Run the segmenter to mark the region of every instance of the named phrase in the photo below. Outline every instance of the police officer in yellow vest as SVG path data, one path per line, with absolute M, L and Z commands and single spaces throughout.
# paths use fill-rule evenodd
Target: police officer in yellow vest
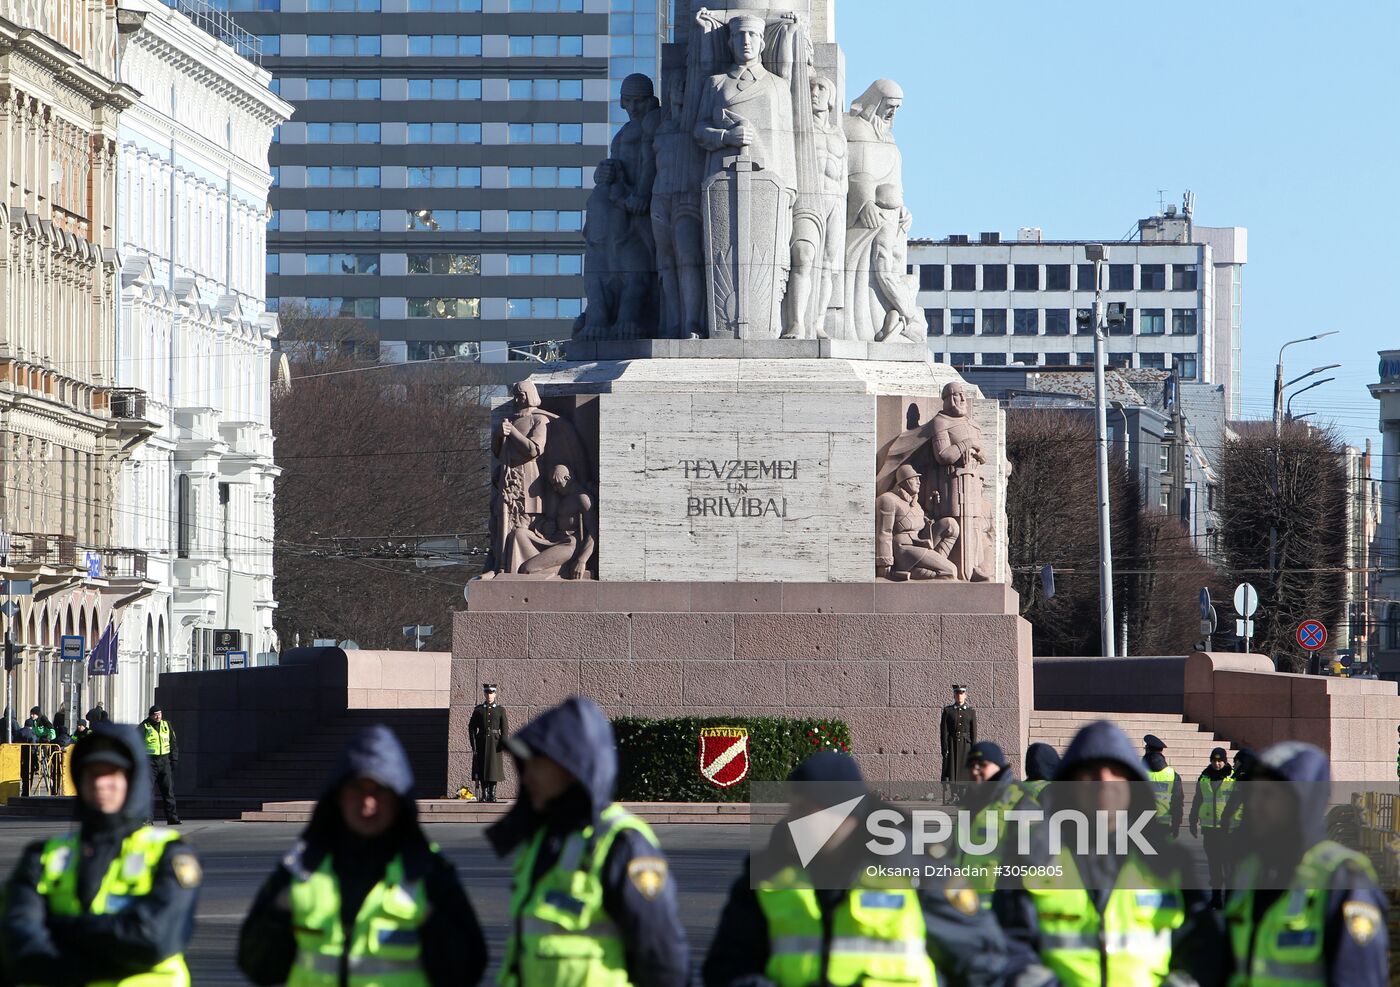
M 876 855 L 867 850 L 871 814 L 890 810 L 867 788 L 857 763 L 844 753 L 822 752 L 806 760 L 788 778 L 789 813 L 762 852 L 751 855 L 730 892 L 702 970 L 704 987 L 934 987 L 941 984 L 974 987 L 1003 983 L 1011 971 L 1006 941 L 970 883 L 925 871 L 942 863 L 955 864 L 951 852 L 940 858 L 915 854 L 907 825 L 897 827 L 905 839 L 898 854 Z M 834 829 L 819 822 L 834 811 L 839 824 Z M 819 820 L 815 830 L 802 826 L 809 819 Z
M 1184 790 L 1180 777 L 1174 768 L 1169 765 L 1163 752 L 1167 745 L 1155 735 L 1149 734 L 1144 737 L 1144 750 L 1143 761 L 1154 795 L 1158 820 L 1168 824 L 1172 838 L 1177 838 L 1182 825 L 1184 812 Z
M 1370 862 L 1363 856 L 1325 838 L 1330 769 L 1325 753 L 1302 742 L 1285 742 L 1263 751 L 1251 769 L 1241 841 L 1251 850 L 1237 868 L 1225 910 L 1231 946 L 1230 987 L 1380 987 L 1388 983 L 1386 899 L 1378 887 Z
M 1236 783 L 1224 748 L 1216 747 L 1211 752 L 1209 764 L 1199 777 L 1190 815 L 1189 826 L 1193 837 L 1202 834 L 1212 892 L 1211 905 L 1216 908 L 1223 907 L 1223 891 L 1226 885 L 1230 868 L 1232 817 L 1226 812 Z
M 73 746 L 71 764 L 77 791 L 78 831 L 31 844 L 23 853 L 5 889 L 3 915 L 0 919 L 0 951 L 9 982 L 54 987 L 97 985 L 104 987 L 188 987 L 191 981 L 183 955 L 191 936 L 202 869 L 194 852 L 172 830 L 145 825 L 150 790 L 149 767 L 141 737 L 134 727 L 101 722 Z
M 1008 856 L 1005 864 L 1032 869 L 1000 884 L 993 897 L 993 912 L 1015 948 L 1026 951 L 1040 966 L 1023 971 L 1016 987 L 1059 984 L 1071 987 L 1155 987 L 1167 983 L 1191 983 L 1218 966 L 1220 956 L 1229 952 L 1217 913 L 1209 910 L 1207 895 L 1187 887 L 1193 880 L 1193 863 L 1154 818 L 1154 800 L 1144 765 L 1126 735 L 1110 721 L 1098 721 L 1081 728 L 1067 749 L 1054 781 L 1041 795 L 1046 818 L 1070 809 L 1092 822 L 1103 812 L 1111 823 L 1100 852 L 1098 834 L 1089 826 L 1085 845 L 1079 845 L 1070 826 L 1058 851 L 1050 843 L 1051 824 L 1033 828 L 1029 854 Z
M 610 723 L 593 700 L 575 696 L 540 715 L 503 743 L 516 760 L 523 791 L 506 816 L 487 830 L 487 838 L 500 856 L 515 852 L 508 946 L 498 979 L 502 987 L 684 987 L 688 980 L 688 944 L 679 918 L 676 884 L 666 858 L 649 826 L 612 800 L 619 766 Z
M 1061 761 L 1060 755 L 1051 745 L 1041 742 L 1034 742 L 1027 747 L 1024 759 L 1026 780 L 1021 784 L 1026 796 L 1022 805 L 1028 809 L 1038 803 L 1040 794 L 1054 777 L 1059 768 Z
M 258 985 L 286 984 L 293 987 L 473 987 L 481 980 L 488 957 L 479 923 L 452 866 L 426 838 L 418 822 L 411 766 L 399 741 L 386 726 L 362 728 L 348 743 L 301 839 L 261 887 L 239 936 L 238 965 L 248 979 Z
M 178 763 L 179 755 L 178 742 L 171 724 L 165 719 L 159 706 L 154 705 L 149 708 L 148 717 L 140 725 L 147 755 L 150 761 L 154 783 L 162 799 L 164 815 L 168 825 L 180 825 L 174 792 L 174 771 Z

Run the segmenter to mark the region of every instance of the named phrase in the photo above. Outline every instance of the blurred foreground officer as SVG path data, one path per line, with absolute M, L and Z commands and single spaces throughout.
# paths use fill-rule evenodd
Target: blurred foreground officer
M 1030 802 L 1038 804 L 1041 793 L 1054 777 L 1059 768 L 1061 761 L 1059 753 L 1049 744 L 1038 742 L 1029 745 L 1025 753 L 1025 766 L 1026 780 L 1022 783 L 1022 787 Z M 1032 808 L 1029 803 L 1022 808 Z
M 730 892 L 702 970 L 704 987 L 937 987 L 976 987 L 1003 983 L 1009 959 L 1005 939 L 967 881 L 932 876 L 888 877 L 870 873 L 871 864 L 926 874 L 934 859 L 915 855 L 906 839 L 904 854 L 880 857 L 866 850 L 866 819 L 883 804 L 868 790 L 856 762 L 844 753 L 824 752 L 811 756 L 790 775 L 790 811 L 784 823 L 774 827 L 767 851 L 748 860 Z M 796 836 L 806 817 L 828 811 L 852 799 L 860 800 L 819 848 L 803 852 Z
M 376 725 L 362 729 L 348 742 L 332 781 L 321 797 L 300 840 L 260 889 L 239 936 L 238 966 L 257 985 L 287 984 L 291 987 L 474 987 L 486 967 L 485 945 L 478 921 L 450 863 L 428 842 L 417 821 L 412 772 L 403 748 L 389 728 Z
M 86 984 L 131 987 L 187 987 L 192 982 L 182 954 L 191 936 L 201 871 L 196 855 L 173 831 L 144 825 L 150 788 L 149 769 L 141 739 L 133 727 L 101 723 L 75 745 L 71 767 L 77 788 L 78 832 L 31 845 L 24 853 L 8 883 L 0 929 L 0 948 L 10 982 L 58 987 Z
M 617 774 L 617 757 L 610 723 L 593 700 L 572 696 L 503 742 L 515 759 L 523 791 L 507 815 L 488 829 L 486 836 L 499 856 L 516 850 L 511 911 L 511 935 L 498 981 L 505 987 L 682 987 L 688 982 L 688 945 L 678 915 L 676 888 L 666 860 L 649 826 L 612 800 Z
M 1367 858 L 1325 838 L 1330 769 L 1326 754 L 1311 745 L 1290 741 L 1265 750 L 1251 769 L 1242 842 L 1252 850 L 1239 866 L 1225 910 L 1233 954 L 1232 987 L 1382 987 L 1388 982 L 1386 902 Z
M 1125 839 L 1126 853 L 1118 852 L 1118 833 L 1108 833 L 1107 852 L 1096 852 L 1096 833 L 1087 840 L 1081 853 L 1070 826 L 1061 851 L 1052 855 L 1049 845 L 1050 824 L 1032 830 L 1029 856 L 1008 858 L 1007 863 L 1039 868 L 1030 875 L 1003 880 L 994 895 L 993 912 L 1013 944 L 1037 958 L 1043 969 L 1038 979 L 1029 968 L 1015 982 L 1018 987 L 1058 984 L 1073 987 L 1156 987 L 1160 984 L 1214 986 L 1224 982 L 1214 975 L 1228 949 L 1215 913 L 1208 910 L 1205 894 L 1182 887 L 1192 873 L 1191 862 L 1157 822 L 1150 822 L 1143 834 L 1154 852 L 1149 854 Z M 1080 729 L 1066 751 L 1054 782 L 1042 795 L 1045 814 L 1074 809 L 1092 819 L 1100 812 L 1134 819 L 1154 813 L 1154 799 L 1143 762 L 1124 733 L 1111 722 L 1099 721 Z

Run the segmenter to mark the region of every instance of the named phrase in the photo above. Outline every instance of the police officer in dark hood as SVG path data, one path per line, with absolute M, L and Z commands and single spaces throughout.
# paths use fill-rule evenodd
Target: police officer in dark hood
M 1077 987 L 1116 987 L 1120 984 L 1198 984 L 1210 987 L 1224 982 L 1213 975 L 1227 947 L 1215 912 L 1208 910 L 1208 896 L 1187 886 L 1194 881 L 1192 862 L 1153 817 L 1154 800 L 1145 765 L 1124 732 L 1110 721 L 1098 721 L 1080 729 L 1066 751 L 1052 785 L 1041 794 L 1047 820 L 1060 810 L 1076 810 L 1092 821 L 1103 811 L 1115 824 L 1142 819 L 1147 825 L 1137 829 L 1148 851 L 1116 829 L 1105 841 L 1107 852 L 1099 852 L 1096 832 L 1081 849 L 1070 830 L 1059 853 L 1050 852 L 1050 824 L 1038 825 L 1031 833 L 1029 854 L 1008 859 L 1007 864 L 1031 868 L 1030 872 L 1000 884 L 993 897 L 993 911 L 1015 948 L 1025 950 L 1043 966 L 1038 979 L 1028 968 L 1016 982 L 1019 987 L 1061 984 Z
M 1060 766 L 1061 758 L 1053 746 L 1042 742 L 1035 742 L 1028 746 L 1025 753 L 1025 769 L 1026 779 L 1022 786 L 1029 797 L 1033 800 L 1037 800 L 1040 794 L 1054 777 Z
M 238 966 L 257 985 L 289 984 L 293 987 L 369 987 L 386 983 L 402 987 L 472 987 L 481 979 L 488 958 L 480 925 L 451 864 L 427 840 L 418 822 L 411 767 L 399 741 L 387 727 L 376 725 L 359 730 L 342 752 L 339 764 L 300 840 L 260 889 L 239 936 Z
M 515 852 L 510 937 L 499 980 L 501 987 L 560 987 L 596 983 L 625 987 L 683 987 L 688 981 L 688 943 L 678 915 L 676 885 L 663 852 L 649 826 L 613 801 L 618 764 L 611 724 L 593 700 L 574 696 L 536 718 L 503 743 L 516 760 L 522 791 L 509 813 L 486 831 L 488 840 L 500 856 Z
M 940 859 L 953 867 L 951 852 L 938 859 L 915 853 L 907 826 L 899 825 L 904 841 L 900 852 L 878 856 L 865 847 L 871 836 L 865 825 L 874 811 L 890 809 L 867 787 L 857 763 L 847 755 L 829 750 L 809 757 L 788 778 L 789 813 L 775 828 L 765 852 L 749 856 L 731 890 L 702 969 L 704 987 L 834 987 L 886 983 L 918 987 L 1000 985 L 1009 972 L 1006 940 L 969 882 L 936 873 Z M 803 819 L 856 802 L 834 831 L 817 830 L 824 840 L 816 849 L 797 838 Z M 870 872 L 874 864 L 886 869 L 884 874 Z
M 191 978 L 182 955 L 192 935 L 195 906 L 202 875 L 197 857 L 173 830 L 145 825 L 151 780 L 143 743 L 135 727 L 99 723 L 72 748 L 72 772 L 77 788 L 78 831 L 35 843 L 25 849 L 5 889 L 3 915 L 0 919 L 0 950 L 10 982 L 61 987 L 81 984 L 138 982 L 145 987 L 188 987 Z
M 1388 983 L 1386 902 L 1367 858 L 1326 838 L 1326 813 L 1330 791 L 1330 765 L 1323 751 L 1302 742 L 1286 742 L 1266 749 L 1251 768 L 1241 840 L 1250 851 L 1237 870 L 1225 910 L 1233 958 L 1232 983 L 1289 983 L 1343 987 L 1381 987 Z

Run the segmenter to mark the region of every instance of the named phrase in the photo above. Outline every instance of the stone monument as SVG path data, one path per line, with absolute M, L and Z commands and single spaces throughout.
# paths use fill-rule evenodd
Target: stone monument
M 904 96 L 895 82 L 875 80 L 843 112 L 844 64 L 830 31 L 833 0 L 799 0 L 780 6 L 739 0 L 679 13 L 675 44 L 664 46 L 659 110 L 650 79 L 630 77 L 621 92 L 629 117 L 599 168 L 586 224 L 589 305 L 562 362 L 540 369 L 496 412 L 492 558 L 455 623 L 451 754 L 454 784 L 469 753 L 465 724 L 480 681 L 498 682 L 526 716 L 574 692 L 588 693 L 613 715 L 840 715 L 853 725 L 854 752 L 874 780 L 936 779 L 937 713 L 952 682 L 966 682 L 981 699 L 979 722 L 1010 753 L 1026 747 L 1031 696 L 1029 627 L 1020 617 L 1006 566 L 1004 415 L 949 367 L 931 362 L 904 248 L 911 225 L 893 127 Z

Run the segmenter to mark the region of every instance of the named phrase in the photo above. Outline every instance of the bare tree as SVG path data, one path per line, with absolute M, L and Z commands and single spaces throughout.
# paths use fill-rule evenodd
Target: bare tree
M 1306 668 L 1306 656 L 1293 637 L 1300 621 L 1312 617 L 1334 627 L 1344 613 L 1346 484 L 1341 442 L 1332 432 L 1297 423 L 1285 423 L 1281 438 L 1276 440 L 1270 422 L 1236 425 L 1237 436 L 1227 442 L 1221 462 L 1221 488 L 1218 500 L 1225 568 L 1234 581 L 1249 581 L 1259 590 L 1259 607 L 1255 619 L 1255 650 L 1275 657 L 1283 671 L 1300 671 Z
M 1007 455 L 1013 465 L 1008 490 L 1009 559 L 1025 618 L 1032 623 L 1037 655 L 1092 655 L 1100 652 L 1097 495 L 1094 428 L 1088 415 L 1064 410 L 1010 409 L 1007 418 Z M 1141 491 L 1120 460 L 1110 462 L 1110 499 L 1117 619 L 1126 617 L 1131 650 L 1139 654 L 1181 654 L 1191 649 L 1199 636 L 1196 609 L 1198 586 L 1216 584 L 1215 576 L 1179 522 L 1153 507 L 1142 505 Z M 1055 568 L 1055 597 L 1047 600 L 1041 590 L 1040 569 L 1048 563 Z
M 272 413 L 280 475 L 276 487 L 278 631 L 284 643 L 318 637 L 355 640 L 369 648 L 404 647 L 401 626 L 420 622 L 443 627 L 433 646 L 447 646 L 452 608 L 462 606 L 462 587 L 480 566 L 419 567 L 419 537 L 455 535 L 464 538 L 484 556 L 490 461 L 484 430 L 490 414 L 479 402 L 479 369 L 467 364 L 384 366 L 367 357 L 374 352 L 374 338 L 356 320 L 315 318 L 312 314 L 281 315 L 293 366 L 291 386 L 274 398 Z

